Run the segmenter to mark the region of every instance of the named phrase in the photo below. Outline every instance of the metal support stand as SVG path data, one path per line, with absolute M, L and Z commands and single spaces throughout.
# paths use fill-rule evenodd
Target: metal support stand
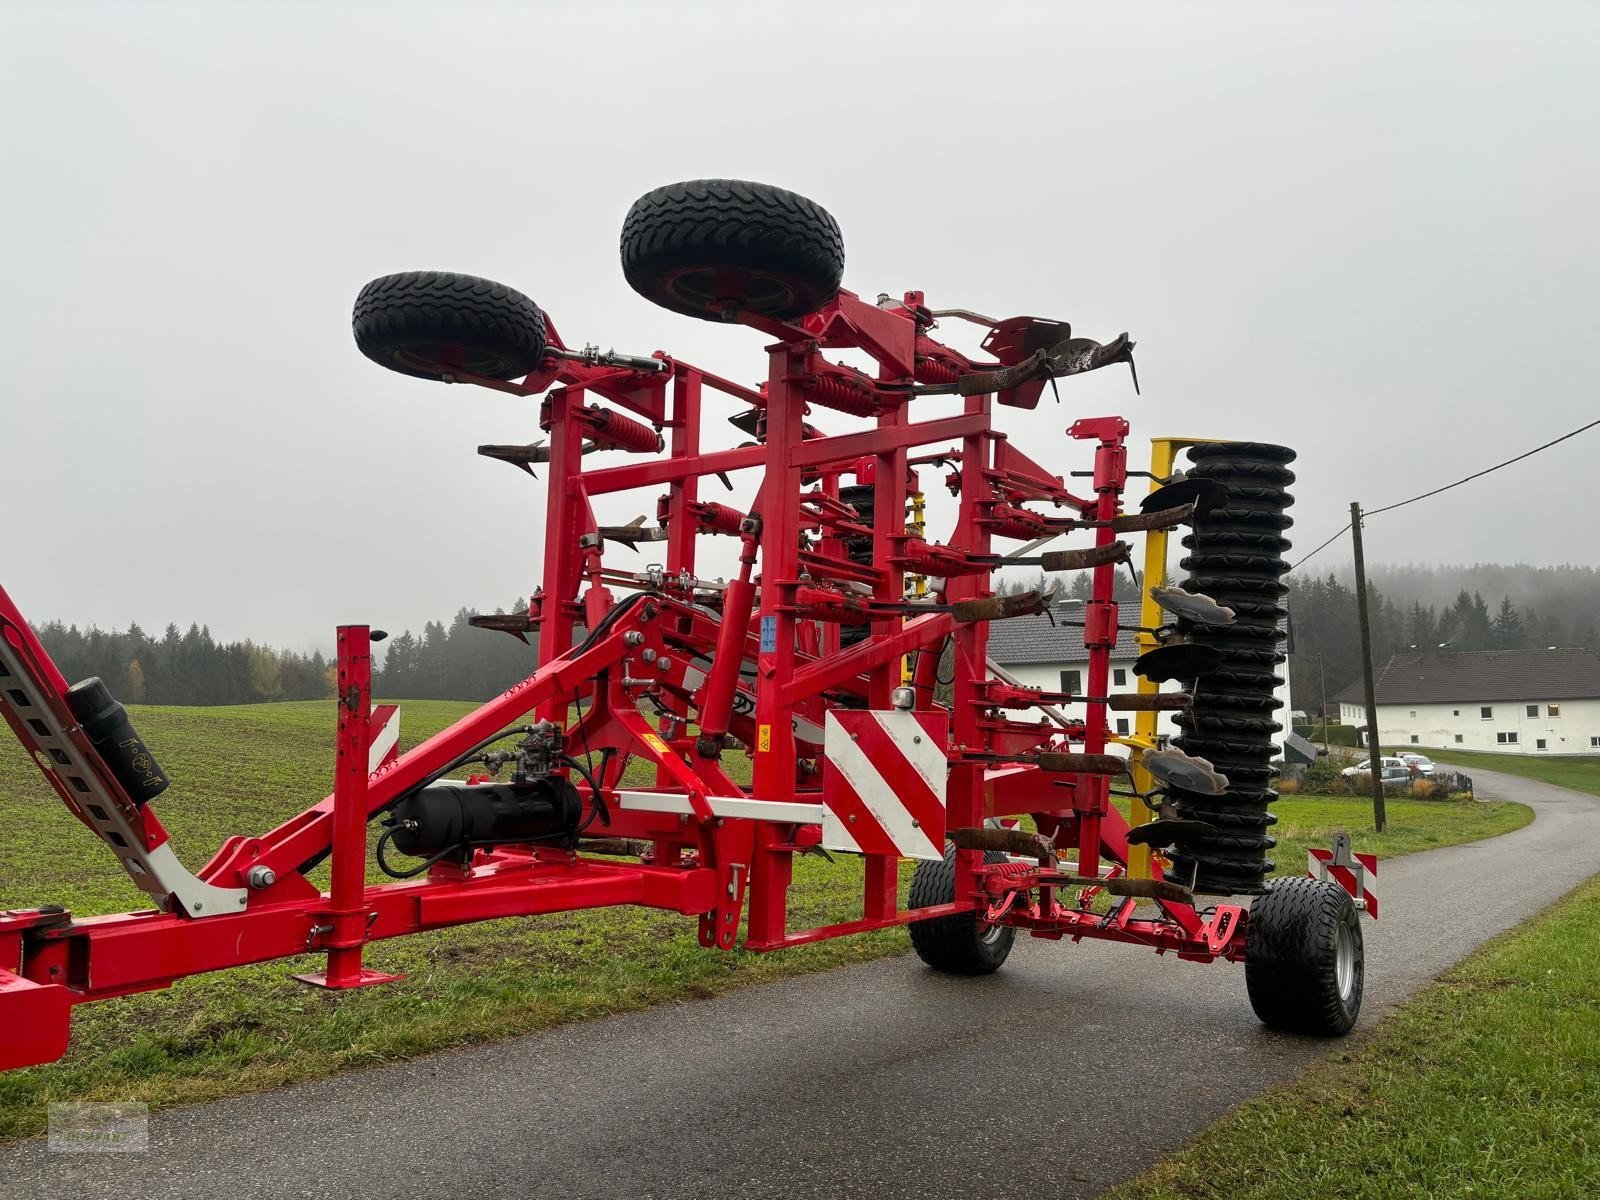
M 402 976 L 375 971 L 362 966 L 362 948 L 367 939 L 369 916 L 364 900 L 367 851 L 368 792 L 371 708 L 371 634 L 368 626 L 339 626 L 337 633 L 339 695 L 329 905 L 325 914 L 315 914 L 307 948 L 328 950 L 327 969 L 293 976 L 304 983 L 331 989 L 347 989 L 394 981 Z

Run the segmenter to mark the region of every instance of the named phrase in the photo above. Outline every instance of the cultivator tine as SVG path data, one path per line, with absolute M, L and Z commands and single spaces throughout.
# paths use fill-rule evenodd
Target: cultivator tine
M 1109 754 L 1053 752 L 1044 752 L 1033 757 L 1040 770 L 1052 773 L 1081 773 L 1114 776 L 1123 774 L 1127 770 L 1128 761 L 1119 755 Z
M 1106 564 L 1123 564 L 1131 561 L 1131 547 L 1129 543 L 1119 540 L 1105 545 L 1045 553 L 1039 557 L 1038 564 L 1044 571 L 1061 572 L 1087 569 Z
M 646 517 L 642 515 L 623 526 L 602 526 L 598 528 L 599 535 L 604 539 L 617 542 L 637 552 L 639 542 L 659 542 L 667 540 L 668 533 L 664 527 L 645 527 Z
M 947 832 L 947 837 L 958 849 L 990 851 L 1035 858 L 1041 866 L 1053 866 L 1056 856 L 1054 840 L 1039 833 L 1031 833 L 1020 829 L 1000 827 L 954 829 Z
M 549 450 L 543 438 L 532 443 L 524 445 L 486 444 L 477 446 L 477 453 L 482 456 L 506 462 L 516 466 L 536 478 L 532 469 L 532 464 L 541 464 L 549 462 Z
M 1174 787 L 1204 795 L 1219 795 L 1226 791 L 1228 783 L 1227 777 L 1216 771 L 1209 760 L 1187 754 L 1175 748 L 1145 752 L 1141 757 L 1141 764 L 1164 789 Z
M 1128 844 L 1161 847 L 1199 839 L 1215 833 L 1216 827 L 1204 821 L 1181 819 L 1160 819 L 1130 828 L 1127 835 Z
M 476 614 L 468 618 L 468 623 L 471 627 L 503 632 L 511 635 L 528 644 L 528 634 L 534 631 L 534 627 L 526 612 L 503 614 Z
M 1105 698 L 1108 707 L 1113 711 L 1126 712 L 1149 711 L 1179 711 L 1189 708 L 1193 701 L 1192 695 L 1184 692 L 1168 692 L 1164 693 L 1139 693 L 1113 694 Z
M 1136 393 L 1139 388 L 1133 357 L 1134 343 L 1125 331 L 1111 342 L 1103 344 L 1087 338 L 1070 338 L 1051 348 L 1047 355 L 1046 364 L 1052 377 L 1060 377 L 1084 373 L 1119 363 L 1129 364 Z
M 1235 610 L 1221 605 L 1205 594 L 1191 592 L 1181 587 L 1166 587 L 1154 586 L 1149 589 L 1150 598 L 1165 611 L 1196 624 L 1215 626 L 1234 624 Z
M 1195 512 L 1195 504 L 1189 503 L 1170 508 L 1146 512 L 1118 514 L 1110 522 L 1110 527 L 1116 532 L 1130 532 L 1169 531 L 1191 521 Z
M 1192 889 L 1176 882 L 1160 879 L 1118 877 L 1101 881 L 1105 892 L 1114 896 L 1160 900 L 1193 905 L 1195 898 Z
M 950 605 L 949 610 L 958 624 L 968 624 L 984 621 L 994 621 L 1044 613 L 1048 608 L 1048 598 L 1035 590 L 957 602 Z M 919 611 L 918 606 L 910 606 L 910 611 Z M 920 611 L 925 611 L 931 606 L 921 606 Z

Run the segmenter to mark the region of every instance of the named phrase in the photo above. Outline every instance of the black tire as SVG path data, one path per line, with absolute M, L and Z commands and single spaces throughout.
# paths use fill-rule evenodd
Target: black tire
M 1004 963 L 1014 944 L 1016 929 L 1009 926 L 983 926 L 977 913 L 970 912 L 910 923 L 908 927 L 913 948 L 924 963 L 932 969 L 949 974 L 975 976 L 993 973 Z M 909 905 L 912 909 L 953 902 L 955 895 L 955 847 L 947 846 L 942 862 L 920 861 L 915 868 L 909 894 Z M 1003 854 L 990 851 L 985 853 L 984 862 L 993 863 L 1008 861 Z
M 671 311 L 711 321 L 729 320 L 742 310 L 781 320 L 803 316 L 822 307 L 837 294 L 843 274 L 844 253 L 840 227 L 827 211 L 809 199 L 780 188 L 745 181 L 712 179 L 681 182 L 658 188 L 639 198 L 628 211 L 621 234 L 621 261 L 627 282 L 642 296 Z
M 1246 984 L 1252 1008 L 1263 1023 L 1276 1030 L 1327 1037 L 1345 1035 L 1354 1026 L 1360 1011 L 1364 979 L 1364 953 L 1360 918 L 1350 896 L 1335 883 L 1302 877 L 1276 881 L 1250 906 L 1246 934 Z
M 387 368 L 409 376 L 437 380 L 462 372 L 503 380 L 524 377 L 539 366 L 546 352 L 546 319 L 537 304 L 521 293 L 498 282 L 455 273 L 422 271 L 388 275 L 369 282 L 358 294 L 353 311 L 353 330 L 357 346 L 365 356 Z

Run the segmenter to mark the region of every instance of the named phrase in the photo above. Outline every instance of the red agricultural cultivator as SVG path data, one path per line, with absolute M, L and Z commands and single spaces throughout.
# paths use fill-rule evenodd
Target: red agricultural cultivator
M 371 712 L 370 630 L 341 627 L 335 793 L 272 831 L 228 839 L 198 874 L 181 865 L 154 810 L 166 776 L 100 680 L 68 687 L 7 595 L 0 591 L 0 710 L 69 809 L 102 840 L 156 905 L 149 911 L 82 918 L 52 907 L 0 913 L 0 1068 L 48 1062 L 65 1052 L 72 1005 L 153 989 L 198 972 L 325 951 L 326 969 L 306 980 L 339 989 L 388 980 L 361 964 L 367 942 L 468 922 L 632 903 L 696 917 L 704 946 L 765 951 L 903 923 L 926 964 L 961 975 L 998 969 L 1017 936 L 1118 941 L 1197 961 L 1243 960 L 1254 1010 L 1273 1028 L 1340 1035 L 1354 1024 L 1362 995 L 1361 924 L 1375 864 L 1342 854 L 1318 875 L 1271 882 L 1271 781 L 1291 451 L 1258 443 L 1156 439 L 1149 471 L 1129 469 L 1128 423 L 1119 416 L 1076 419 L 1060 444 L 1020 447 L 996 426 L 1004 409 L 1032 409 L 1059 378 L 1133 361 L 1128 336 L 1095 343 L 1059 321 L 934 309 L 919 292 L 867 301 L 840 287 L 844 247 L 834 218 L 806 198 L 755 183 L 702 181 L 659 188 L 633 205 L 621 234 L 623 272 L 636 291 L 680 315 L 746 325 L 768 339 L 765 378 L 748 387 L 659 352 L 646 358 L 569 347 L 532 300 L 498 283 L 447 273 L 412 272 L 372 281 L 357 297 L 353 332 L 364 355 L 397 372 L 540 399 L 541 442 L 479 451 L 545 477 L 543 582 L 524 614 L 480 618 L 482 626 L 538 639 L 541 666 L 529 678 L 402 756 L 383 753 L 393 728 Z M 1010 563 L 1093 574 L 1080 626 L 1087 657 L 1083 694 L 1027 686 L 987 658 L 990 624 L 1055 612 L 1047 594 L 995 594 L 995 572 Z M 863 864 L 860 918 L 818 928 L 791 929 L 787 905 L 795 854 L 851 854 Z M 626 490 L 656 502 L 655 524 L 600 525 L 591 503 Z M 1137 691 L 1111 692 L 1110 653 L 1125 628 L 1141 630 Z M 703 409 L 724 400 L 745 444 L 710 449 Z M 708 484 L 760 473 L 748 511 L 707 497 Z M 1117 573 L 1143 565 L 1142 610 L 1124 617 L 1116 600 Z M 956 321 L 984 330 L 977 358 L 933 338 Z M 923 487 L 952 493 L 954 522 L 931 530 Z M 1182 585 L 1166 586 L 1167 535 L 1185 528 Z M 706 578 L 707 539 L 725 539 L 732 578 Z M 618 567 L 617 546 L 653 551 L 657 565 Z M 585 467 L 590 451 L 630 451 L 638 462 Z M 1134 733 L 1114 737 L 1107 713 L 1133 714 Z M 331 887 L 324 893 L 306 874 L 331 858 Z M 392 883 L 367 884 L 369 846 Z M 917 862 L 905 908 L 900 905 L 900 865 Z M 1176 714 L 1172 744 L 1156 733 L 1162 710 Z M 1129 477 L 1151 480 L 1129 508 Z

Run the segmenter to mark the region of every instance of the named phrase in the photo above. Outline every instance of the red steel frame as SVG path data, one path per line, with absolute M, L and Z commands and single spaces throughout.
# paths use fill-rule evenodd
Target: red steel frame
M 1032 404 L 1017 392 L 962 397 L 957 414 L 912 421 L 915 383 L 944 383 L 993 368 L 934 341 L 921 294 L 873 305 L 843 291 L 824 310 L 792 323 L 743 314 L 741 321 L 772 337 L 765 385 L 751 389 L 661 354 L 657 372 L 554 357 L 522 383 L 460 379 L 524 396 L 542 395 L 541 422 L 549 437 L 543 588 L 533 596 L 527 624 L 540 635 L 540 668 L 530 677 L 368 777 L 365 747 L 371 676 L 368 630 L 340 628 L 336 792 L 265 835 L 230 837 L 197 877 L 238 902 L 236 911 L 190 912 L 175 893 L 156 910 L 77 919 L 50 909 L 0 913 L 0 1068 L 50 1061 L 65 1050 L 71 1005 L 159 987 L 197 972 L 326 950 L 327 971 L 301 978 L 336 989 L 391 979 L 361 966 L 364 943 L 477 920 L 635 903 L 698 916 L 704 945 L 731 948 L 744 915 L 748 948 L 762 951 L 969 910 L 1043 937 L 1127 941 L 1200 961 L 1243 958 L 1244 909 L 1160 900 L 1157 915 L 1090 911 L 1091 892 L 1061 880 L 1119 874 L 1127 867 L 1126 824 L 1110 801 L 1108 776 L 1045 771 L 1040 753 L 1103 750 L 1109 742 L 1105 704 L 1001 683 L 986 668 L 988 622 L 959 623 L 949 610 L 906 611 L 906 574 L 943 576 L 945 604 L 989 596 L 995 539 L 1023 540 L 1079 522 L 1106 545 L 1127 481 L 1126 422 L 1117 416 L 1076 421 L 1067 436 L 1092 448 L 1093 494 L 1078 496 L 995 428 L 996 403 Z M 815 813 L 827 767 L 811 731 L 834 705 L 888 709 L 910 655 L 916 709 L 932 710 L 938 659 L 947 639 L 955 646 L 946 803 L 949 829 L 976 828 L 992 817 L 1031 815 L 1068 861 L 1058 870 L 1016 862 L 986 866 L 979 850 L 958 851 L 955 900 L 929 909 L 901 909 L 897 856 L 865 854 L 861 917 L 823 928 L 788 929 L 792 857 L 819 844 Z M 564 724 L 573 753 L 601 753 L 611 835 L 651 842 L 646 861 L 622 862 L 546 845 L 479 849 L 469 865 L 441 861 L 420 879 L 366 886 L 367 822 L 497 732 L 532 716 Z M 605 565 L 592 499 L 610 493 L 664 487 L 665 569 L 648 581 Z M 0 651 L 36 685 L 50 723 L 92 756 L 62 697 L 66 685 L 4 591 L 0 589 Z M 1087 697 L 1105 697 L 1119 620 L 1111 564 L 1095 568 L 1085 621 Z M 934 461 L 950 464 L 959 513 L 943 547 L 907 533 L 906 506 Z M 700 445 L 707 391 L 764 411 L 764 442 L 720 451 Z M 694 577 L 700 536 L 739 538 L 741 574 L 721 590 L 719 616 Z M 74 814 L 105 837 L 80 796 L 43 753 L 27 714 L 0 691 L 0 709 Z M 699 480 L 744 469 L 763 472 L 749 515 L 701 502 Z M 873 564 L 850 562 L 845 540 L 869 531 L 837 497 L 846 478 L 874 486 Z M 154 812 L 137 807 L 98 764 L 91 783 L 150 846 L 166 840 Z M 664 454 L 627 465 L 583 469 L 584 442 L 647 451 L 641 422 L 667 433 Z M 753 758 L 753 784 L 741 787 L 703 747 L 734 737 Z M 813 408 L 833 408 L 873 422 L 859 431 L 826 437 L 807 422 Z M 1070 726 L 1007 716 L 1037 703 L 1083 705 Z M 875 375 L 827 362 L 823 350 L 862 350 L 878 364 Z M 653 786 L 625 790 L 621 775 L 632 758 L 655 765 Z M 1027 503 L 1062 506 L 1074 520 L 1046 525 Z M 331 855 L 332 889 L 324 894 L 305 873 Z M 841 650 L 840 625 L 870 623 L 870 637 Z M 678 811 L 653 811 L 650 796 L 679 799 Z M 619 601 L 608 585 L 629 585 L 639 593 Z

